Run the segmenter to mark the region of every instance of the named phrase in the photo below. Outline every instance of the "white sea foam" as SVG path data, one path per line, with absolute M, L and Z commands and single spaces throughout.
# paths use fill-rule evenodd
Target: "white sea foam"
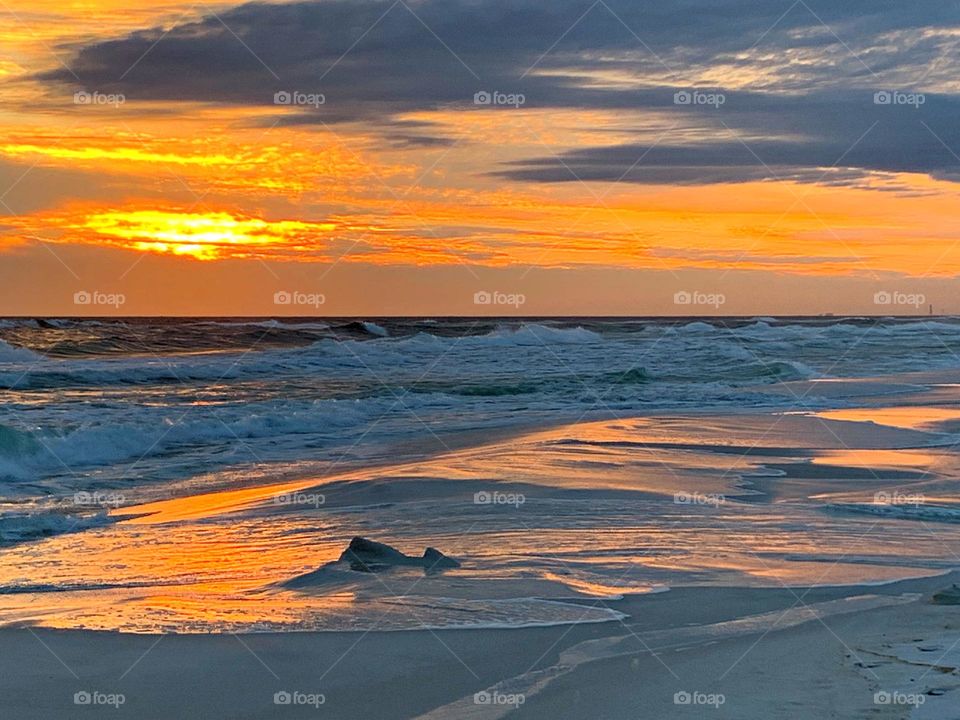
M 960 507 L 954 507 L 920 504 L 850 503 L 832 503 L 825 506 L 828 511 L 843 513 L 866 514 L 898 519 L 953 523 L 960 523 Z
M 390 332 L 380 325 L 372 322 L 364 321 L 362 324 L 363 328 L 368 332 L 373 335 L 381 337 L 388 337 Z

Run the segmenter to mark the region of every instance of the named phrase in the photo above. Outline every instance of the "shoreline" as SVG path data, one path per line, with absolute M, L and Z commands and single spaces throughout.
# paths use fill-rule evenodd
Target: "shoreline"
M 127 717 L 148 720 L 336 717 L 345 720 L 560 718 L 715 717 L 748 720 L 820 717 L 926 720 L 960 699 L 960 607 L 929 604 L 930 595 L 960 580 L 956 525 L 833 512 L 833 503 L 876 503 L 875 495 L 914 488 L 936 503 L 949 496 L 957 468 L 954 455 L 932 443 L 956 407 L 917 410 L 869 394 L 866 410 L 790 413 L 744 407 L 740 412 L 673 412 L 624 419 L 458 432 L 456 449 L 440 441 L 419 456 L 286 481 L 207 491 L 113 512 L 139 516 L 99 529 L 7 551 L 10 625 L 0 628 L 0 689 L 12 718 Z M 416 558 L 429 546 L 463 562 L 455 570 L 434 574 L 401 567 L 381 574 L 329 569 L 353 534 L 381 540 Z M 89 583 L 61 594 L 13 594 L 24 577 Z M 277 494 L 302 492 L 323 502 L 277 502 Z M 876 423 L 869 417 L 878 407 L 899 424 Z M 914 700 L 914 704 L 877 702 L 876 693 Z M 294 591 L 278 589 L 298 576 L 312 579 Z M 488 501 L 497 494 L 524 498 L 515 505 Z M 140 577 L 160 579 L 139 587 Z
M 352 460 L 340 467 L 342 460 L 316 463 L 338 469 L 331 475 L 317 467 L 282 470 L 270 480 L 257 476 L 237 485 L 235 476 L 207 486 L 195 485 L 197 477 L 215 476 L 232 469 L 226 468 L 172 481 L 165 488 L 145 486 L 141 489 L 148 495 L 166 490 L 170 493 L 162 498 L 107 509 L 111 517 L 121 517 L 143 506 L 159 507 L 209 495 L 250 494 L 260 499 L 270 496 L 257 491 L 312 488 L 361 475 L 427 463 L 452 453 L 468 452 L 582 424 L 611 421 L 609 410 L 597 410 L 585 413 L 574 412 L 555 414 L 552 418 L 457 431 L 439 435 L 428 433 L 415 440 L 405 439 L 386 446 L 373 458 Z M 615 419 L 620 422 L 638 421 L 685 420 L 697 418 L 732 419 L 774 415 L 798 415 L 845 422 L 857 421 L 840 419 L 848 412 L 866 413 L 890 407 L 897 408 L 911 402 L 935 408 L 946 405 L 957 408 L 956 399 L 938 397 L 932 387 L 945 382 L 960 382 L 960 369 L 949 368 L 851 377 L 784 381 L 756 391 L 776 396 L 791 392 L 811 401 L 819 398 L 826 406 L 785 409 L 771 402 L 771 406 L 689 408 L 672 410 L 654 409 L 645 414 L 631 413 Z M 919 426 L 900 426 L 877 423 L 885 429 L 949 431 L 960 422 L 941 419 Z M 955 445 L 948 438 L 939 443 L 917 444 L 917 449 L 935 449 Z M 854 408 L 833 407 L 848 394 L 859 402 Z M 709 446 L 701 444 L 700 449 L 709 450 Z M 809 392 L 815 386 L 818 393 Z
M 565 627 L 584 615 L 577 605 L 601 602 L 616 608 L 617 596 L 688 587 L 880 588 L 904 579 L 941 576 L 956 565 L 945 551 L 958 536 L 957 523 L 940 523 L 932 534 L 922 518 L 903 517 L 898 506 L 877 506 L 875 495 L 894 496 L 915 486 L 936 503 L 956 469 L 953 456 L 928 448 L 907 454 L 900 449 L 924 444 L 932 435 L 921 430 L 800 414 L 712 415 L 708 423 L 688 414 L 569 425 L 496 439 L 385 468 L 211 492 L 112 511 L 115 524 L 6 549 L 2 601 L 5 620 L 48 627 L 159 632 L 324 631 L 438 629 Z M 357 573 L 336 564 L 351 536 L 384 542 L 416 557 L 432 546 L 462 563 L 440 574 L 398 568 L 387 574 Z M 46 577 L 48 586 L 23 583 L 27 577 Z M 590 615 L 595 623 L 613 619 L 605 612 Z
M 872 694 L 895 680 L 895 662 L 875 677 L 859 675 L 854 663 L 873 659 L 878 633 L 893 644 L 920 637 L 931 643 L 948 627 L 960 629 L 958 608 L 928 604 L 929 594 L 960 579 L 960 571 L 947 576 L 841 588 L 781 588 L 692 587 L 610 601 L 608 605 L 629 615 L 621 622 L 512 629 L 466 629 L 194 635 L 140 635 L 109 632 L 23 628 L 0 628 L 0 689 L 12 718 L 81 717 L 94 709 L 74 706 L 74 692 L 122 694 L 125 701 L 108 715 L 163 720 L 185 717 L 238 718 L 317 717 L 317 706 L 275 706 L 272 695 L 278 692 L 324 695 L 320 711 L 337 718 L 500 717 L 500 710 L 515 710 L 517 718 L 584 717 L 586 706 L 597 710 L 590 717 L 635 718 L 639 705 L 657 707 L 657 717 L 687 717 L 698 709 L 672 703 L 674 692 L 723 693 L 726 703 L 714 709 L 717 717 L 762 717 L 740 713 L 739 698 L 765 717 L 809 717 L 819 702 L 814 685 L 791 684 L 788 677 L 774 688 L 768 678 L 779 670 L 805 679 L 804 683 L 838 683 L 848 691 L 849 715 L 838 705 L 836 717 L 857 717 L 873 708 Z M 564 671 L 524 697 L 521 707 L 477 706 L 470 698 L 520 676 L 535 683 L 559 665 Z M 843 607 L 851 598 L 864 596 L 889 605 L 800 618 L 792 624 L 774 619 L 802 600 L 803 607 Z M 810 704 L 792 714 L 786 709 L 772 711 L 781 696 L 803 695 Z M 806 652 L 769 667 L 764 663 L 798 645 Z M 761 617 L 755 628 L 742 621 Z M 571 664 L 570 654 L 588 655 Z M 942 686 L 942 672 L 931 678 Z M 725 666 L 742 657 L 728 673 Z M 758 704 L 756 692 L 767 693 Z

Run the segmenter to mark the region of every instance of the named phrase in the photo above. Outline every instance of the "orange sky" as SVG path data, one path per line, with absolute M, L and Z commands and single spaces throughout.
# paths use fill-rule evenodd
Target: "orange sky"
M 960 271 L 960 210 L 956 183 L 923 172 L 865 171 L 856 182 L 831 184 L 806 178 L 779 179 L 775 171 L 748 181 L 707 183 L 525 182 L 492 174 L 512 162 L 663 138 L 678 124 L 671 112 L 652 109 L 457 106 L 398 113 L 396 123 L 426 124 L 449 139 L 444 144 L 387 143 L 383 128 L 369 121 L 285 124 L 298 108 L 120 98 L 76 102 L 74 86 L 37 79 L 36 74 L 69 65 L 78 47 L 157 25 L 166 28 L 231 7 L 225 3 L 198 6 L 175 2 L 139 8 L 117 0 L 70 2 L 8 0 L 0 9 L 0 241 L 0 314 L 109 314 L 118 308 L 79 308 L 69 299 L 79 290 L 123 292 L 130 300 L 124 312 L 155 314 L 325 314 L 381 313 L 472 314 L 471 293 L 489 287 L 526 293 L 532 300 L 523 312 L 659 314 L 689 311 L 670 299 L 680 289 L 722 290 L 730 302 L 719 312 L 892 312 L 872 300 L 878 288 L 921 293 L 941 311 L 960 312 L 949 283 Z M 296 288 L 325 293 L 330 302 L 317 313 L 272 305 L 275 291 Z M 710 72 L 732 88 L 758 81 L 762 71 L 715 67 Z M 724 125 L 707 115 L 685 140 L 693 146 L 727 132 Z M 630 78 L 593 76 L 589 82 L 630 83 Z M 63 289 L 57 296 L 38 296 L 37 285 Z

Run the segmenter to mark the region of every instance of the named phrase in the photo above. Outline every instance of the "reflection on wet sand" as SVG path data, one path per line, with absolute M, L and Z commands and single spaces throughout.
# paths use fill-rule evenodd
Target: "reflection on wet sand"
M 933 536 L 922 522 L 828 511 L 842 493 L 873 486 L 863 472 L 903 485 L 942 482 L 952 467 L 918 421 L 879 429 L 873 423 L 879 415 L 789 415 L 679 416 L 584 423 L 529 433 L 410 462 L 252 488 L 205 494 L 114 510 L 111 525 L 0 550 L 0 620 L 60 627 L 184 632 L 283 629 L 385 629 L 530 625 L 617 619 L 615 613 L 599 604 L 588 611 L 570 599 L 611 597 L 681 585 L 787 585 L 879 582 L 946 571 L 960 545 L 960 525 L 943 524 Z M 328 572 L 311 573 L 335 561 L 353 534 L 384 541 L 409 554 L 430 545 L 461 561 L 462 567 L 430 575 L 400 568 L 370 574 L 332 566 Z M 308 574 L 317 581 L 291 587 L 288 580 Z M 793 495 L 778 495 L 775 488 L 792 485 Z
M 816 413 L 817 416 L 828 419 L 858 422 L 868 422 L 900 428 L 913 430 L 936 429 L 936 424 L 960 420 L 960 407 L 926 406 L 903 406 L 828 410 Z

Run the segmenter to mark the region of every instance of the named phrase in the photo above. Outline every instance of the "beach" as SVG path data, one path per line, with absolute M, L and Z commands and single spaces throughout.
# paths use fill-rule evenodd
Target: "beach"
M 73 393 L 123 396 L 105 411 L 152 423 L 157 408 L 261 419 L 246 439 L 207 432 L 168 445 L 162 431 L 142 461 L 130 462 L 120 444 L 98 447 L 79 474 L 45 471 L 45 447 L 66 431 L 92 438 L 100 429 L 89 422 L 23 436 L 7 448 L 9 497 L 2 508 L 0 560 L 0 688 L 12 717 L 417 718 L 837 717 L 950 718 L 960 660 L 956 606 L 931 599 L 960 580 L 956 387 L 960 378 L 945 354 L 942 367 L 916 368 L 868 349 L 840 374 L 827 340 L 852 332 L 841 322 L 802 327 L 754 321 L 731 331 L 707 325 L 555 328 L 530 345 L 531 325 L 442 340 L 414 335 L 327 339 L 246 359 L 229 352 L 168 356 L 197 378 L 171 385 L 155 377 L 167 369 L 141 357 L 9 360 L 5 371 L 26 377 L 6 390 L 41 426 L 87 408 L 47 394 L 54 379 Z M 399 406 L 416 392 L 346 388 L 336 369 L 353 355 L 448 358 L 463 342 L 469 345 L 469 364 L 445 369 L 447 386 L 414 413 Z M 558 353 L 585 370 L 601 355 L 624 358 L 619 412 L 570 396 L 571 385 L 500 376 L 504 364 L 519 368 L 531 353 Z M 278 391 L 305 381 L 304 359 L 332 374 L 310 382 L 330 397 L 308 401 L 319 416 L 291 432 Z M 728 364 L 670 379 L 667 358 L 678 348 L 703 348 L 705 336 L 730 356 Z M 770 351 L 804 357 L 804 371 L 769 375 Z M 387 397 L 399 407 L 381 430 L 364 408 Z M 733 331 L 758 361 L 752 376 L 726 338 Z M 893 327 L 916 340 L 942 330 L 917 323 Z M 602 366 L 578 381 L 611 387 L 610 368 Z M 637 353 L 646 354 L 647 370 L 634 373 Z M 226 448 L 253 456 L 242 464 Z M 235 366 L 216 384 L 210 375 Z
M 960 22 L 956 2 L 788 0 L 452 0 L 0 0 L 0 720 L 691 720 L 960 720 L 960 87 L 956 75 Z
M 230 635 L 135 635 L 99 632 L 7 629 L 0 632 L 3 662 L 0 685 L 10 717 L 35 718 L 61 717 L 422 718 L 560 717 L 635 718 L 639 716 L 743 718 L 862 717 L 954 717 L 960 655 L 952 645 L 960 636 L 956 607 L 929 604 L 929 593 L 960 577 L 954 576 L 875 587 L 765 589 L 688 588 L 609 603 L 629 616 L 624 622 L 534 629 Z M 73 704 L 75 692 L 123 696 L 122 706 L 83 707 Z M 315 705 L 274 705 L 275 692 L 324 697 Z M 923 698 L 920 705 L 877 704 L 875 695 L 883 692 Z M 924 658 L 895 658 L 900 645 L 925 648 Z M 871 599 L 877 606 L 859 609 L 836 606 L 857 597 Z M 763 615 L 758 626 L 731 627 L 731 621 Z M 476 693 L 488 693 L 491 704 L 474 703 Z M 683 692 L 697 699 L 683 705 Z M 532 693 L 545 674 L 551 679 Z M 549 672 L 564 663 L 562 674 Z

